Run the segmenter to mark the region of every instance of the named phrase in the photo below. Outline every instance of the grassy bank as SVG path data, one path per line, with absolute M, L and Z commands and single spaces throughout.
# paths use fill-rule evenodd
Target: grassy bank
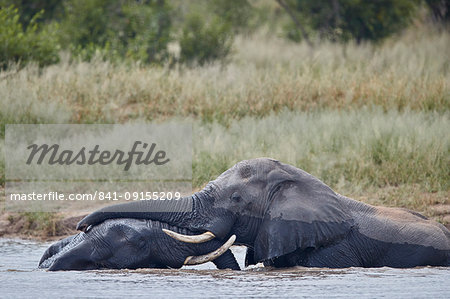
M 123 64 L 115 65 L 99 60 L 86 63 L 64 61 L 44 69 L 28 66 L 17 72 L 0 72 L 0 154 L 3 148 L 4 125 L 10 123 L 121 123 L 138 120 L 159 121 L 170 119 L 190 119 L 194 124 L 193 186 L 199 188 L 238 161 L 249 158 L 268 156 L 297 166 L 315 175 L 340 193 L 374 204 L 405 207 L 423 212 L 442 222 L 449 222 L 447 213 L 435 212 L 432 207 L 437 204 L 449 205 L 450 181 L 449 167 L 450 163 L 450 76 L 450 34 L 421 28 L 393 38 L 380 45 L 362 44 L 343 45 L 323 43 L 312 49 L 303 44 L 295 44 L 262 35 L 237 39 L 232 57 L 227 65 L 211 65 L 197 68 L 173 67 L 145 67 Z M 47 231 L 56 231 L 53 219 L 43 216 L 24 215 L 32 224 L 40 221 Z M 4 161 L 0 158 L 0 185 L 4 185 Z

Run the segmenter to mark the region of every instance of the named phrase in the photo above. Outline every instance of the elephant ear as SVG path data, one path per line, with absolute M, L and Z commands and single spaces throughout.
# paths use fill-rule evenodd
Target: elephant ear
M 254 245 L 254 262 L 266 261 L 295 251 L 310 248 L 317 248 L 340 240 L 348 233 L 354 223 L 349 214 L 342 205 L 340 196 L 319 180 L 303 171 L 301 177 L 290 181 L 286 181 L 278 185 L 277 190 L 273 193 L 270 204 L 257 234 Z

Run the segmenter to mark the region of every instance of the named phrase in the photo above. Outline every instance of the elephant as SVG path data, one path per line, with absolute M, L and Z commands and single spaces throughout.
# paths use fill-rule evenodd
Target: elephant
M 387 267 L 404 268 L 419 266 L 450 266 L 450 232 L 444 226 L 417 213 L 406 209 L 375 206 L 354 200 L 337 193 L 317 178 L 299 168 L 268 158 L 259 158 L 239 162 L 216 179 L 210 182 L 201 190 L 174 203 L 172 210 L 163 213 L 154 208 L 158 203 L 150 201 L 131 202 L 108 206 L 90 214 L 78 223 L 77 229 L 85 230 L 109 218 L 129 218 L 157 220 L 179 228 L 187 229 L 198 234 L 195 238 L 166 230 L 172 237 L 185 242 L 206 242 L 212 239 L 224 240 L 232 235 L 236 235 L 236 244 L 247 246 L 246 266 L 260 262 L 273 267 L 287 267 L 296 266 L 337 268 L 350 267 Z M 182 207 L 192 201 L 192 210 L 183 212 Z
M 66 270 L 120 269 L 153 268 L 180 268 L 184 265 L 194 265 L 211 261 L 220 269 L 226 269 L 241 270 L 233 254 L 229 249 L 236 237 L 232 235 L 227 242 L 223 243 L 217 239 L 201 244 L 191 244 L 175 240 L 164 233 L 162 229 L 169 229 L 188 234 L 192 232 L 165 224 L 157 221 L 138 219 L 124 219 L 110 219 L 94 227 L 86 233 L 82 232 L 59 241 L 49 247 L 43 255 L 39 263 L 39 268 L 47 268 L 51 271 Z

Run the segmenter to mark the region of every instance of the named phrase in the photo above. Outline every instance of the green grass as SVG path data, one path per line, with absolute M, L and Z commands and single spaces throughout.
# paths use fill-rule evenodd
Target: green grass
M 296 166 L 305 170 L 319 178 L 339 193 L 371 204 L 389 206 L 398 206 L 423 212 L 429 216 L 435 216 L 431 206 L 435 204 L 449 204 L 450 190 L 450 135 L 447 130 L 450 126 L 450 113 L 434 113 L 410 110 L 401 112 L 394 110 L 385 112 L 379 108 L 348 111 L 335 111 L 297 112 L 285 111 L 259 119 L 250 116 L 234 122 L 228 127 L 218 123 L 208 124 L 197 122 L 194 127 L 195 134 L 193 168 L 193 185 L 198 189 L 240 160 L 258 157 L 271 157 Z M 436 216 L 439 221 L 441 216 Z
M 450 138 L 448 131 L 450 124 L 449 114 L 430 113 L 410 111 L 398 112 L 394 110 L 386 113 L 379 109 L 363 109 L 351 111 L 292 112 L 286 111 L 260 119 L 249 117 L 233 122 L 228 128 L 218 124 L 197 124 L 195 128 L 194 185 L 198 187 L 210 180 L 240 160 L 258 157 L 272 157 L 301 168 L 320 178 L 326 183 L 345 193 L 351 193 L 364 188 L 420 184 L 422 190 L 430 192 L 449 190 Z
M 57 214 L 53 213 L 37 212 L 26 212 L 21 215 L 25 218 L 25 225 L 24 229 L 30 231 L 40 231 L 47 235 L 52 236 L 56 235 L 56 224 L 58 220 L 60 220 L 61 216 Z

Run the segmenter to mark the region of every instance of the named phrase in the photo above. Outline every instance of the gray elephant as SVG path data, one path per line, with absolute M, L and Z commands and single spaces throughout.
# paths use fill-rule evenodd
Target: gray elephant
M 373 206 L 339 195 L 318 179 L 302 170 L 268 158 L 261 158 L 240 162 L 211 182 L 202 190 L 184 199 L 174 203 L 172 212 L 158 212 L 155 208 L 156 202 L 134 202 L 105 207 L 87 216 L 79 222 L 77 228 L 82 230 L 108 219 L 125 217 L 157 220 L 177 227 L 200 233 L 194 238 L 167 231 L 171 236 L 185 242 L 205 242 L 213 238 L 224 240 L 236 234 L 236 243 L 248 247 L 246 263 L 251 264 L 259 262 L 277 267 L 286 267 L 298 265 L 312 267 L 377 267 L 450 266 L 450 232 L 444 226 L 417 213 L 404 209 L 379 207 Z M 179 212 L 190 200 L 193 204 L 192 212 Z
M 51 271 L 64 270 L 120 269 L 153 268 L 179 268 L 185 265 L 193 265 L 212 261 L 220 269 L 229 268 L 235 270 L 241 269 L 229 248 L 233 243 L 236 237 L 232 235 L 227 242 L 223 243 L 216 239 L 200 244 L 190 244 L 173 239 L 163 232 L 162 229 L 168 229 L 186 234 L 190 234 L 188 230 L 169 226 L 159 221 L 131 219 L 112 219 L 97 225 L 87 232 L 68 237 L 50 246 L 43 255 L 39 263 L 39 268 L 47 268 Z

